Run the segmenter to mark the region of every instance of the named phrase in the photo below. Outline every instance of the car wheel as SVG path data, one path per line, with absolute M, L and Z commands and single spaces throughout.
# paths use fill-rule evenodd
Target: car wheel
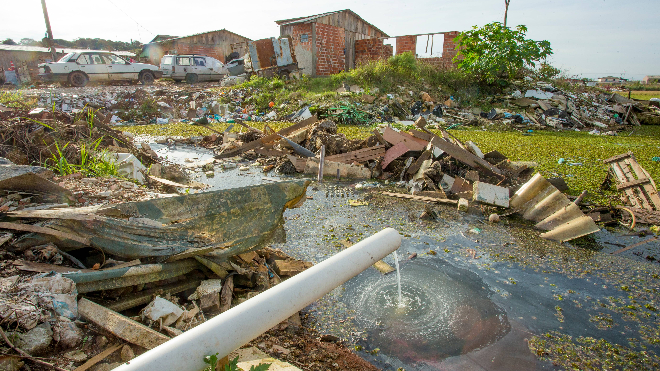
M 146 71 L 140 75 L 139 80 L 143 85 L 150 85 L 154 83 L 155 79 L 155 78 L 152 72 Z
M 197 74 L 187 74 L 186 77 L 186 82 L 192 84 L 197 83 L 199 79 Z
M 70 84 L 73 86 L 78 87 L 83 87 L 87 84 L 88 80 L 84 73 L 83 73 L 79 71 L 75 71 L 70 74 L 68 79 Z

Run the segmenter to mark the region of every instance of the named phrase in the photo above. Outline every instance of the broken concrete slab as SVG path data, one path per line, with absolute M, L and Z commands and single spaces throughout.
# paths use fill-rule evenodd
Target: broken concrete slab
M 170 338 L 124 316 L 120 314 L 110 310 L 87 299 L 83 298 L 78 303 L 79 312 L 83 318 L 108 331 L 114 335 L 131 343 L 138 345 L 147 349 L 151 349 L 169 340 Z
M 473 201 L 474 201 L 486 204 L 508 208 L 509 206 L 509 195 L 510 193 L 509 188 L 498 186 L 483 182 L 476 181 L 473 186 Z
M 467 212 L 469 208 L 469 204 L 468 200 L 464 198 L 460 198 L 457 204 L 458 211 Z
M 153 322 L 158 322 L 162 321 L 162 325 L 168 326 L 176 322 L 183 313 L 183 309 L 177 305 L 158 296 L 142 310 L 142 319 L 147 319 Z

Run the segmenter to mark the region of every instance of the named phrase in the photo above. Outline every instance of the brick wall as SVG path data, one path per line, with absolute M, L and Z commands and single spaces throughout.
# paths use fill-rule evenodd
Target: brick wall
M 291 48 L 296 58 L 299 68 L 303 70 L 304 74 L 311 75 L 314 70 L 312 63 L 312 23 L 307 24 L 297 24 L 292 26 L 290 30 L 287 30 L 289 36 L 291 36 Z M 301 41 L 305 34 L 307 41 Z
M 401 36 L 396 38 L 396 53 L 397 55 L 401 54 L 405 52 L 410 52 L 414 55 L 416 55 L 416 48 L 417 36 Z
M 324 24 L 316 23 L 316 74 L 319 76 L 326 76 L 340 72 L 345 69 L 345 30 L 342 28 Z
M 453 31 L 444 34 L 444 38 L 442 58 L 447 62 L 451 62 L 453 58 L 457 55 L 456 45 L 458 44 L 453 41 L 458 36 L 459 32 L 457 31 Z
M 382 39 L 373 38 L 371 39 L 355 40 L 355 61 L 356 65 L 364 64 L 366 62 L 390 58 L 393 54 L 393 45 L 385 45 Z

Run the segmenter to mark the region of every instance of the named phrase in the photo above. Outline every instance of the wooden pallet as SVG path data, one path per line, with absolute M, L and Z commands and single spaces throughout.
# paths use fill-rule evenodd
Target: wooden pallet
M 657 189 L 653 180 L 649 175 L 637 162 L 632 152 L 629 152 L 604 160 L 604 163 L 610 164 L 612 173 L 615 177 L 617 182 L 617 189 L 625 193 L 624 201 L 627 200 L 630 205 L 636 208 L 651 210 L 660 210 L 660 197 L 658 194 Z

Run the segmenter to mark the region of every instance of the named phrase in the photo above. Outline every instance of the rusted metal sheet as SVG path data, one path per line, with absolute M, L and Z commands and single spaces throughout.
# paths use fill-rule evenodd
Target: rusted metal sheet
M 543 177 L 537 173 L 510 198 L 510 207 L 517 209 L 522 214 L 524 219 L 535 221 L 537 228 L 548 230 L 548 232 L 541 234 L 541 237 L 563 242 L 597 232 L 599 228 L 591 218 L 587 216 L 561 192 Z
M 113 255 L 126 258 L 135 258 L 176 255 L 193 248 L 204 248 L 216 246 L 229 254 L 240 253 L 268 242 L 270 238 L 283 224 L 283 211 L 304 201 L 308 181 L 274 183 L 137 202 L 124 203 L 98 210 L 91 220 L 54 219 L 48 227 L 66 233 L 75 233 L 89 239 L 91 245 Z M 228 241 L 234 241 L 230 246 L 223 246 Z
M 389 127 L 386 127 L 383 133 L 383 138 L 390 143 L 394 145 L 403 142 L 409 150 L 416 151 L 421 151 L 425 149 L 428 143 L 418 138 L 416 138 L 409 134 L 402 132 L 397 132 Z
M 280 39 L 272 38 L 272 42 L 276 58 L 276 62 L 278 66 L 283 66 L 288 65 L 294 63 L 292 55 L 288 38 L 284 38 Z
M 254 71 L 270 67 L 277 66 L 277 61 L 275 55 L 275 51 L 273 47 L 273 41 L 270 39 L 260 39 L 262 40 L 257 40 L 249 44 L 250 54 L 251 59 L 253 66 Z
M 382 169 L 384 169 L 394 160 L 398 158 L 404 154 L 409 151 L 409 149 L 404 142 L 400 142 L 395 145 L 389 149 L 387 151 L 381 164 Z

